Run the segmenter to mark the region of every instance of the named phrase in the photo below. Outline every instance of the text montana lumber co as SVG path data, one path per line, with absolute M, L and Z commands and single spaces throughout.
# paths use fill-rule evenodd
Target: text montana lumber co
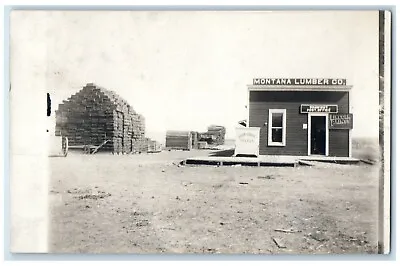
M 346 85 L 346 79 L 337 79 L 315 78 L 254 78 L 253 81 L 253 85 L 329 85 Z

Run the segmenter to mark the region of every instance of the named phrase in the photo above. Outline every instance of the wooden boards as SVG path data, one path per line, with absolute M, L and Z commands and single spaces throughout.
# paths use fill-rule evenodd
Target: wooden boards
M 225 137 L 226 131 L 225 127 L 216 125 L 212 125 L 208 127 L 208 133 L 213 134 L 211 135 L 215 136 L 215 141 L 213 144 L 221 145 L 224 144 L 225 140 Z
M 225 127 L 216 125 L 212 125 L 208 127 L 208 131 L 207 132 L 203 132 L 198 134 L 198 140 L 201 141 L 206 141 L 208 144 L 213 145 L 223 145 L 225 142 L 225 137 L 226 131 Z
M 192 135 L 190 131 L 176 131 L 169 130 L 166 134 L 166 149 L 188 150 L 191 150 L 192 146 Z
M 145 136 L 145 120 L 143 116 L 135 112 L 131 106 L 123 99 L 114 92 L 110 91 L 91 83 L 89 83 L 81 90 L 60 104 L 56 113 L 56 127 L 55 132 L 56 136 L 67 136 L 71 146 L 88 145 L 100 146 L 105 140 L 110 140 L 102 146 L 100 150 L 109 150 L 115 153 L 129 153 L 133 151 L 133 142 L 137 143 L 144 140 Z

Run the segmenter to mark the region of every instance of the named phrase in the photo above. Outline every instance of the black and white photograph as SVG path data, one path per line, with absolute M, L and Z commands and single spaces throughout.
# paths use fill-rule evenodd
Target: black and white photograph
M 389 252 L 390 186 L 388 176 L 390 157 L 384 154 L 390 151 L 390 12 L 375 10 L 264 10 L 255 11 L 197 10 L 13 10 L 10 15 L 10 66 L 11 248 L 15 253 L 176 254 L 250 254 L 273 255 L 355 254 L 382 254 Z M 40 185 L 34 185 L 38 179 L 44 180 Z

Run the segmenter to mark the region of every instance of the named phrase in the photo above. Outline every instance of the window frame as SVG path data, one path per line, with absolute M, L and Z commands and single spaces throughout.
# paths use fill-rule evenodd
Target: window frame
M 286 146 L 286 109 L 269 109 L 268 120 L 268 146 L 278 146 L 282 147 Z M 272 115 L 273 113 L 277 113 L 282 114 L 282 127 L 272 127 Z M 273 128 L 282 129 L 282 142 L 273 142 L 272 139 L 272 130 Z

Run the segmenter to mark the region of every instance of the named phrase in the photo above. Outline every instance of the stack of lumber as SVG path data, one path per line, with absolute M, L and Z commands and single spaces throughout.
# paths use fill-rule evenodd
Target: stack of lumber
M 225 127 L 216 125 L 212 125 L 208 127 L 208 133 L 210 133 L 215 136 L 216 139 L 214 144 L 221 145 L 223 145 L 225 142 L 225 137 L 226 131 Z
M 198 149 L 206 149 L 207 147 L 207 142 L 205 141 L 198 141 Z
M 102 143 L 106 137 L 113 136 L 114 127 L 113 122 L 113 107 L 111 101 L 103 94 L 98 89 L 88 90 L 83 89 L 69 98 L 59 105 L 58 110 L 56 110 L 56 126 L 55 135 L 68 137 L 70 145 L 83 145 Z
M 190 150 L 192 146 L 192 140 L 191 136 L 192 136 L 190 131 L 176 131 L 168 130 L 166 134 L 166 139 L 165 148 L 171 150 L 171 149 L 180 150 Z
M 198 140 L 200 141 L 204 141 L 211 145 L 223 145 L 225 141 L 225 137 L 226 131 L 225 127 L 216 125 L 212 125 L 208 127 L 208 131 L 207 132 L 203 132 L 198 134 Z
M 132 143 L 139 144 L 134 147 L 139 146 L 139 152 L 145 152 L 144 144 L 145 132 L 145 120 L 143 116 L 135 112 L 135 110 L 130 106 L 128 102 L 115 93 L 109 90 L 103 89 L 101 90 L 109 97 L 114 106 L 113 117 L 114 124 L 113 131 L 113 153 L 129 153 L 133 152 Z
M 140 140 L 134 141 L 132 143 L 132 153 L 148 153 L 161 152 L 161 144 L 158 142 L 149 138 L 145 138 Z
M 132 144 L 131 153 L 147 153 L 148 151 L 148 141 L 144 139 L 140 139 L 142 140 L 136 140 L 132 141 Z
M 97 146 L 101 144 L 106 140 L 110 140 L 101 149 L 110 150 L 114 153 L 130 153 L 132 150 L 132 142 L 143 140 L 145 135 L 145 122 L 144 117 L 136 113 L 130 105 L 123 99 L 115 93 L 90 83 L 81 90 L 60 104 L 56 113 L 56 128 L 55 132 L 56 136 L 64 136 L 68 137 L 70 146 L 89 145 L 93 145 Z
M 198 132 L 192 131 L 191 130 L 191 134 L 192 144 L 191 143 L 192 148 L 197 149 L 198 147 Z
M 207 132 L 201 132 L 203 133 L 199 133 L 198 136 L 199 141 L 206 142 L 208 144 L 214 144 L 216 141 L 216 136 L 214 134 Z
M 162 148 L 161 149 L 161 144 L 158 142 L 154 140 L 149 139 L 148 142 L 148 152 L 151 153 L 161 152 Z

